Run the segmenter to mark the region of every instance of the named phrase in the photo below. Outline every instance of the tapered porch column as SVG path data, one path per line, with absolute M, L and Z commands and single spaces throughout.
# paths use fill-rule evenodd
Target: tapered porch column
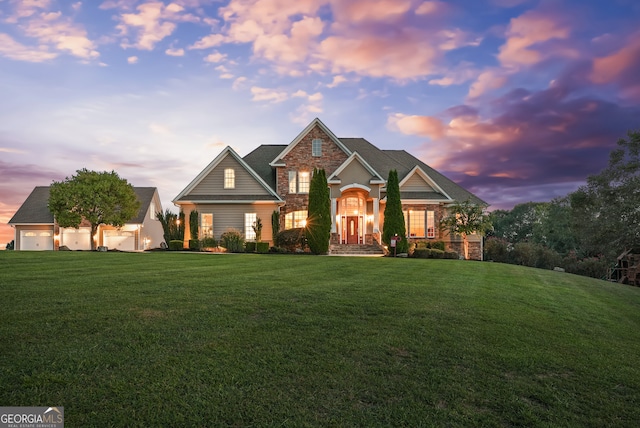
M 379 227 L 379 198 L 373 198 L 373 234 L 378 233 L 380 232 Z
M 337 198 L 331 198 L 331 218 L 332 220 L 331 233 L 337 233 L 336 215 L 337 213 Z

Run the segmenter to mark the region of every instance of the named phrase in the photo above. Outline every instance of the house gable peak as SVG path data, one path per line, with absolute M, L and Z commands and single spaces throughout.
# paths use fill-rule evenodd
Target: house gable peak
M 294 149 L 297 144 L 301 142 L 306 135 L 313 129 L 317 127 L 324 132 L 333 143 L 340 148 L 343 152 L 349 156 L 352 153 L 319 118 L 316 118 L 308 124 L 285 149 L 277 155 L 270 164 L 271 167 L 286 166 L 283 160 L 286 155 Z

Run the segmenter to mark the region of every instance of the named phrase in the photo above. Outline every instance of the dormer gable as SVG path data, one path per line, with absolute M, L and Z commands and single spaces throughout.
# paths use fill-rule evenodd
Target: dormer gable
M 444 191 L 423 169 L 416 165 L 399 183 L 400 193 L 407 193 L 422 194 L 427 193 L 442 195 L 443 200 L 453 201 L 453 198 Z
M 322 137 L 326 136 L 326 138 L 316 138 L 321 141 L 317 146 L 314 138 L 311 142 L 308 148 L 304 149 L 308 152 L 303 154 L 310 159 L 321 158 L 327 151 L 336 147 L 347 156 L 351 155 L 351 151 L 346 147 L 320 119 L 316 118 L 303 129 L 296 137 L 269 165 L 273 167 L 282 167 L 287 166 L 286 161 L 287 156 L 297 149 L 301 142 L 305 141 L 305 139 L 316 127 Z M 319 152 L 315 152 L 317 147 L 319 147 Z
M 327 178 L 328 184 L 347 184 L 365 181 L 369 184 L 385 184 L 385 181 L 378 172 L 369 165 L 359 153 L 353 152 L 349 158 Z

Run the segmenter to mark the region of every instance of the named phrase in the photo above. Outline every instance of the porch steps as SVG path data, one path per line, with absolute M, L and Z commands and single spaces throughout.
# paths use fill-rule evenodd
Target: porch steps
M 329 254 L 332 255 L 350 255 L 373 256 L 384 256 L 384 250 L 380 246 L 376 245 L 356 245 L 352 244 L 348 245 L 344 244 L 331 244 Z

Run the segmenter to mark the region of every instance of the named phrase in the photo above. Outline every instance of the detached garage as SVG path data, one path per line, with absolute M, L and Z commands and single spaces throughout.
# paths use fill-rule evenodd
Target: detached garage
M 59 227 L 48 207 L 49 193 L 49 186 L 39 186 L 34 189 L 7 224 L 15 228 L 15 250 L 41 251 L 46 250 L 58 250 L 61 245 L 73 250 L 91 250 L 92 244 L 91 228 L 88 222 L 83 222 L 79 228 L 71 227 L 67 228 Z M 160 248 L 164 240 L 162 226 L 157 217 L 157 212 L 162 212 L 161 202 L 156 187 L 134 187 L 134 191 L 141 205 L 137 215 L 120 228 L 107 225 L 99 225 L 96 235 L 96 245 L 122 251 L 140 251 L 152 248 Z

